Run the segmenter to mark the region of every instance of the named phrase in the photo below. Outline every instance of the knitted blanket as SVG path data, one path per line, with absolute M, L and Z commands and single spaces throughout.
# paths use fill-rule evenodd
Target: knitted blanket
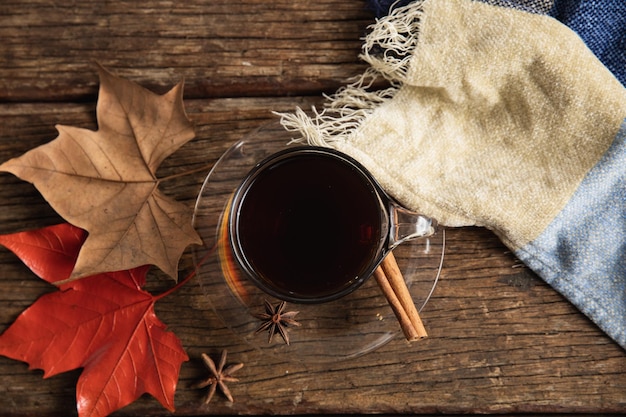
M 623 66 L 614 74 L 608 67 L 624 60 L 624 48 L 605 47 L 604 64 L 579 35 L 552 15 L 568 19 L 592 39 L 615 39 L 590 24 L 586 26 L 581 14 L 571 15 L 568 8 L 592 2 L 519 1 L 515 7 L 503 7 L 488 3 L 513 3 L 505 1 L 423 0 L 396 7 L 374 24 L 364 42 L 362 58 L 371 66 L 358 80 L 330 97 L 326 107 L 310 116 L 301 110 L 281 116 L 284 127 L 300 134 L 297 140 L 315 145 L 330 146 L 351 155 L 367 167 L 387 191 L 407 207 L 438 220 L 440 224 L 451 227 L 474 225 L 490 228 L 528 266 L 587 315 L 622 347 L 626 348 L 626 122 L 626 90 L 618 78 L 623 76 Z M 379 92 L 370 87 L 376 77 L 385 77 L 392 86 Z M 608 20 L 620 23 L 626 16 L 625 12 Z M 614 32 L 624 31 L 623 23 Z

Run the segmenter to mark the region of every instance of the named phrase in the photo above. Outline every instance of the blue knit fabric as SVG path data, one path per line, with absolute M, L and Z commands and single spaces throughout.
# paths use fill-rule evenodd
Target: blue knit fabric
M 368 5 L 371 10 L 375 13 L 376 17 L 382 17 L 388 14 L 392 7 L 401 7 L 406 5 L 412 2 L 412 0 L 368 0 Z
M 626 349 L 626 120 L 610 148 L 587 175 L 566 206 L 538 238 L 516 252 L 516 256 L 593 320 L 609 335 Z
M 555 0 L 477 0 L 490 4 L 506 7 L 510 7 L 534 13 L 540 13 L 545 14 L 552 11 L 554 7 Z M 387 15 L 390 11 L 392 7 L 395 8 L 402 7 L 414 1 L 412 0 L 368 0 L 368 7 L 375 13 L 377 17 L 381 17 Z M 572 3 L 578 3 L 578 1 L 573 0 Z M 570 2 L 570 0 L 565 0 L 565 2 Z
M 604 65 L 619 79 L 622 84 L 626 86 L 626 0 L 557 0 L 550 14 L 569 27 L 579 35 Z

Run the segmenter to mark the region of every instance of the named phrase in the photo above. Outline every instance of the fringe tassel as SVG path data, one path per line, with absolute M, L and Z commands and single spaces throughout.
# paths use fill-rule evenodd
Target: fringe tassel
M 375 70 L 392 82 L 401 82 L 405 79 L 409 67 L 409 63 L 418 41 L 421 18 L 423 13 L 423 5 L 426 0 L 414 2 L 402 7 L 394 8 L 389 15 L 377 20 L 375 24 L 369 27 L 371 32 L 365 37 L 361 57 L 365 61 Z
M 300 133 L 300 137 L 295 138 L 291 141 L 317 146 L 331 147 L 338 142 L 344 141 L 356 131 L 362 123 L 378 106 L 394 97 L 406 75 L 412 53 L 417 43 L 423 1 L 416 1 L 406 6 L 395 9 L 391 14 L 380 19 L 368 29 L 372 31 L 365 37 L 361 58 L 371 66 L 351 84 L 340 89 L 334 94 L 326 97 L 327 101 L 322 111 L 318 111 L 314 106 L 311 110 L 311 116 L 298 107 L 294 113 L 274 113 L 281 117 L 281 124 L 287 131 Z M 391 88 L 370 92 L 371 85 L 381 76 L 391 83 Z
M 342 88 L 332 95 L 326 97 L 327 101 L 322 111 L 318 111 L 314 106 L 310 115 L 298 107 L 294 113 L 274 113 L 281 117 L 281 124 L 287 131 L 300 133 L 301 137 L 292 139 L 292 142 L 303 143 L 316 146 L 332 147 L 336 142 L 344 141 L 360 126 L 363 121 L 374 109 L 387 100 L 391 99 L 397 90 L 396 86 L 376 91 L 369 91 L 370 86 L 378 79 L 378 74 L 372 69 L 368 69 L 353 83 Z

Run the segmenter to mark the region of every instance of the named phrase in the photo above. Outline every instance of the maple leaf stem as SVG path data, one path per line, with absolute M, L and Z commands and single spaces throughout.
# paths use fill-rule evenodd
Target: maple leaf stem
M 163 292 L 154 296 L 154 300 L 157 301 L 171 294 L 179 289 L 192 279 L 194 277 L 195 277 L 198 270 L 215 251 L 217 247 L 216 243 L 206 254 L 200 261 L 194 270 L 189 273 L 186 277 L 179 281 L 174 286 Z
M 160 179 L 158 180 L 161 182 L 173 179 L 180 177 L 189 175 L 194 174 L 198 172 L 204 172 L 212 168 L 213 164 L 207 164 L 207 165 L 194 169 L 167 176 Z

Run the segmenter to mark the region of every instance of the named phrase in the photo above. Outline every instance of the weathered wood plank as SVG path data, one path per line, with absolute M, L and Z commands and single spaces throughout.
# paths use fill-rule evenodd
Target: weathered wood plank
M 299 364 L 289 357 L 264 357 L 234 336 L 216 317 L 196 281 L 157 303 L 157 315 L 180 337 L 192 360 L 183 365 L 176 399 L 177 415 L 232 414 L 385 413 L 435 413 L 626 412 L 626 354 L 557 293 L 522 267 L 493 234 L 482 228 L 450 229 L 442 278 L 422 316 L 431 337 L 410 345 L 399 336 L 381 348 L 356 360 L 327 364 Z M 271 119 L 270 110 L 288 110 L 297 105 L 308 106 L 318 100 L 294 97 L 187 100 L 186 109 L 197 127 L 197 137 L 165 161 L 160 172 L 165 175 L 212 164 L 231 143 Z M 41 380 L 41 371 L 28 371 L 25 364 L 0 357 L 0 409 L 5 416 L 42 416 L 75 415 L 74 388 L 79 371 Z M 55 137 L 54 124 L 61 123 L 95 129 L 94 102 L 79 104 L 0 104 L 0 159 L 5 160 Z M 32 187 L 7 174 L 0 174 L 0 234 L 60 221 Z M 0 332 L 25 308 L 51 287 L 39 281 L 5 249 L 0 250 Z M 189 387 L 207 374 L 198 358 L 202 351 L 217 356 L 222 348 L 228 348 L 231 360 L 247 363 L 238 374 L 242 381 L 231 385 L 236 401 L 232 405 L 219 396 L 207 407 L 201 406 L 202 392 Z M 163 183 L 164 192 L 192 206 L 205 174 L 201 173 Z M 155 400 L 145 397 L 115 415 L 170 415 Z M 149 289 L 158 291 L 172 285 L 162 274 L 153 273 Z M 181 274 L 189 273 L 193 264 L 188 252 L 181 261 Z
M 0 101 L 52 101 L 84 99 L 93 95 L 97 87 L 97 77 L 92 68 L 95 61 L 119 71 L 122 76 L 133 77 L 147 87 L 164 89 L 174 79 L 185 77 L 187 97 L 224 97 L 274 95 L 292 95 L 333 91 L 364 67 L 358 58 L 360 39 L 373 19 L 362 0 L 343 1 L 327 0 L 312 2 L 285 0 L 208 1 L 196 0 L 182 2 L 154 0 L 137 2 L 129 1 L 102 2 L 97 0 L 76 1 L 3 1 L 0 20 Z

